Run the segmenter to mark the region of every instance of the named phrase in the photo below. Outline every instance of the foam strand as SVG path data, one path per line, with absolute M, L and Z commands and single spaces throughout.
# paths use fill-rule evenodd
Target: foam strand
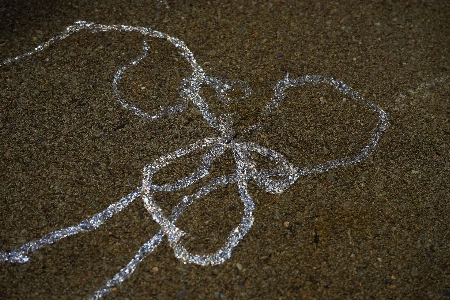
M 130 262 L 102 287 L 93 294 L 90 299 L 98 299 L 109 293 L 112 288 L 120 286 L 136 269 L 139 263 L 155 250 L 165 236 L 176 257 L 184 263 L 195 263 L 203 266 L 222 264 L 231 257 L 233 250 L 249 231 L 254 222 L 253 212 L 255 204 L 248 191 L 248 182 L 252 180 L 261 188 L 270 193 L 281 194 L 300 177 L 323 172 L 361 162 L 374 152 L 381 136 L 389 126 L 388 114 L 374 103 L 368 101 L 346 84 L 333 78 L 319 75 L 308 75 L 293 79 L 288 75 L 276 83 L 273 96 L 261 113 L 260 121 L 242 130 L 242 135 L 260 128 L 269 115 L 283 103 L 286 89 L 299 88 L 307 84 L 327 84 L 379 116 L 378 125 L 373 131 L 366 146 L 353 156 L 334 159 L 309 167 L 300 168 L 293 165 L 281 154 L 271 149 L 249 142 L 235 140 L 236 133 L 233 124 L 232 114 L 223 114 L 216 117 L 200 94 L 201 87 L 205 85 L 210 87 L 214 90 L 219 101 L 226 105 L 234 101 L 228 95 L 228 91 L 238 88 L 245 92 L 241 99 L 246 99 L 252 92 L 247 83 L 236 80 L 225 80 L 207 76 L 183 41 L 150 28 L 120 25 L 104 25 L 80 21 L 68 27 L 60 34 L 22 55 L 7 59 L 0 63 L 0 67 L 13 63 L 46 49 L 51 45 L 82 30 L 93 32 L 106 31 L 137 32 L 143 35 L 142 54 L 116 71 L 112 81 L 112 94 L 121 105 L 143 120 L 151 121 L 169 115 L 183 112 L 190 103 L 198 108 L 205 121 L 218 132 L 218 136 L 201 139 L 188 146 L 158 158 L 152 163 L 144 166 L 142 185 L 103 211 L 77 225 L 54 231 L 35 241 L 27 243 L 12 251 L 0 253 L 0 260 L 12 263 L 24 263 L 29 261 L 28 254 L 44 246 L 81 232 L 87 232 L 96 229 L 139 197 L 143 200 L 145 208 L 155 222 L 159 224 L 160 230 L 148 241 L 141 246 Z M 149 48 L 146 38 L 157 38 L 170 42 L 190 64 L 193 73 L 181 80 L 178 87 L 180 103 L 174 106 L 160 107 L 156 113 L 151 114 L 140 109 L 121 96 L 119 87 L 124 73 L 131 67 L 135 67 L 147 57 Z M 193 203 L 200 200 L 214 190 L 235 184 L 244 208 L 242 220 L 230 233 L 222 247 L 212 254 L 195 254 L 188 251 L 183 244 L 184 231 L 175 225 L 176 220 Z M 154 197 L 157 192 L 173 192 L 182 190 L 209 175 L 212 162 L 230 150 L 236 165 L 236 173 L 216 177 L 193 194 L 184 196 L 173 209 L 171 215 L 166 216 Z M 194 151 L 206 152 L 201 158 L 198 168 L 187 176 L 170 183 L 158 185 L 153 182 L 153 176 L 159 171 Z M 276 165 L 271 169 L 259 169 L 257 163 L 252 157 L 252 152 L 259 155 L 271 161 Z

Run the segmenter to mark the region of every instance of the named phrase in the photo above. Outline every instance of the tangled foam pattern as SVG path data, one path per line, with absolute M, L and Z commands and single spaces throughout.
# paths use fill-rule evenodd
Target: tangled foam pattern
M 270 193 L 277 194 L 282 193 L 301 176 L 324 172 L 334 168 L 341 167 L 360 162 L 373 153 L 382 134 L 389 127 L 388 114 L 374 103 L 365 100 L 354 90 L 342 82 L 329 77 L 317 75 L 309 75 L 293 79 L 288 76 L 278 81 L 274 88 L 274 95 L 263 110 L 259 122 L 243 130 L 242 135 L 261 127 L 267 116 L 283 102 L 285 90 L 309 84 L 327 84 L 379 115 L 379 122 L 370 138 L 369 143 L 355 156 L 331 160 L 310 168 L 299 168 L 291 164 L 282 154 L 251 142 L 243 142 L 235 140 L 236 134 L 233 127 L 233 114 L 223 114 L 217 117 L 209 110 L 207 102 L 200 96 L 201 85 L 206 84 L 214 90 L 218 98 L 226 105 L 230 100 L 226 92 L 237 88 L 244 92 L 243 98 L 249 97 L 251 91 L 248 85 L 243 81 L 224 80 L 207 76 L 183 41 L 149 28 L 113 25 L 109 26 L 80 21 L 68 27 L 61 33 L 27 53 L 4 61 L 0 66 L 4 66 L 41 51 L 58 41 L 62 40 L 83 29 L 93 32 L 106 31 L 139 32 L 144 36 L 166 40 L 175 46 L 192 67 L 192 72 L 189 77 L 182 79 L 179 88 L 180 104 L 164 107 L 154 114 L 150 114 L 132 105 L 120 95 L 119 86 L 123 73 L 129 68 L 137 65 L 148 55 L 148 45 L 144 39 L 141 56 L 126 65 L 119 68 L 115 74 L 112 84 L 112 92 L 117 101 L 143 119 L 152 120 L 168 115 L 184 112 L 190 101 L 196 106 L 210 126 L 218 131 L 219 136 L 202 139 L 184 148 L 157 159 L 144 167 L 142 185 L 103 211 L 77 225 L 54 231 L 35 241 L 29 242 L 10 252 L 0 252 L 0 260 L 12 263 L 24 263 L 29 261 L 28 254 L 44 246 L 81 232 L 88 232 L 97 228 L 138 198 L 142 198 L 146 209 L 160 226 L 160 230 L 147 242 L 142 245 L 132 260 L 101 288 L 92 295 L 90 299 L 98 299 L 110 292 L 112 287 L 117 287 L 133 273 L 139 263 L 157 247 L 166 236 L 177 258 L 186 263 L 193 263 L 205 266 L 221 264 L 231 257 L 232 251 L 251 228 L 254 221 L 253 212 L 255 206 L 247 188 L 249 181 L 253 179 L 258 186 Z M 174 224 L 183 211 L 196 201 L 213 191 L 228 184 L 236 184 L 244 207 L 244 211 L 241 222 L 232 230 L 223 246 L 214 253 L 201 255 L 191 253 L 183 245 L 181 238 L 185 233 Z M 166 216 L 154 198 L 155 192 L 172 192 L 184 189 L 208 175 L 213 161 L 228 150 L 232 152 L 236 165 L 236 173 L 215 178 L 192 195 L 185 196 L 173 209 L 171 216 Z M 153 183 L 153 175 L 177 159 L 199 150 L 207 151 L 202 157 L 198 168 L 188 176 L 169 184 L 157 185 Z M 271 169 L 258 169 L 257 162 L 251 157 L 252 151 L 275 163 L 275 167 Z

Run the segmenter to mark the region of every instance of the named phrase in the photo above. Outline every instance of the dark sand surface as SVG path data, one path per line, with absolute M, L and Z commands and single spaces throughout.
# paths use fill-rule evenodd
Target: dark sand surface
M 449 1 L 243 1 L 167 1 L 158 6 L 156 1 L 13 1 L 0 0 L 0 61 L 28 52 L 78 20 L 149 27 L 183 40 L 209 76 L 247 81 L 253 90 L 250 98 L 225 108 L 206 87 L 203 95 L 215 112 L 237 111 L 237 129 L 250 125 L 273 94 L 274 84 L 289 73 L 292 78 L 314 73 L 339 79 L 388 112 L 391 123 L 373 155 L 363 162 L 316 175 L 301 177 L 281 195 L 273 195 L 250 183 L 250 192 L 256 204 L 254 225 L 224 264 L 206 267 L 179 262 L 166 240 L 141 263 L 134 274 L 106 298 L 117 299 L 450 299 L 450 10 Z M 203 137 L 216 135 L 191 103 L 184 113 L 146 124 L 112 98 L 111 81 L 118 67 L 140 55 L 143 38 L 137 34 L 81 32 L 41 52 L 0 69 L 0 250 L 9 251 L 54 230 L 75 224 L 101 211 L 140 185 L 143 166 L 163 155 L 186 146 Z M 29 264 L 0 263 L 0 299 L 85 299 L 99 288 L 132 258 L 139 247 L 159 230 L 139 200 L 95 231 L 70 237 L 31 253 Z M 284 103 L 249 140 L 282 153 L 297 167 L 309 166 L 337 157 L 355 155 L 367 142 L 378 118 L 327 86 L 319 85 L 290 90 Z M 170 43 L 149 39 L 150 53 L 143 63 L 123 75 L 122 92 L 134 104 L 149 112 L 163 105 L 176 103 L 179 80 L 190 73 L 187 64 Z M 235 185 L 229 185 L 194 203 L 175 224 L 188 233 L 186 247 L 196 253 L 210 253 L 220 247 L 241 218 L 242 206 Z M 182 192 L 162 194 L 159 199 L 167 211 L 184 195 L 192 193 L 212 178 L 235 170 L 232 155 L 224 155 L 214 165 L 210 177 Z M 201 154 L 191 156 L 158 173 L 156 180 L 165 183 L 195 170 Z

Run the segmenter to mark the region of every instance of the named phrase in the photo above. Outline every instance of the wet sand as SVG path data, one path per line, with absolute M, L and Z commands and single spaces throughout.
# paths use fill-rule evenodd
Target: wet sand
M 182 39 L 209 76 L 246 81 L 253 91 L 247 99 L 224 106 L 207 86 L 201 91 L 214 113 L 235 112 L 235 127 L 238 131 L 254 123 L 272 96 L 274 85 L 288 73 L 291 78 L 315 74 L 337 78 L 389 113 L 390 126 L 383 135 L 373 155 L 362 162 L 315 175 L 301 177 L 285 192 L 274 196 L 251 181 L 248 189 L 255 202 L 254 225 L 224 264 L 205 267 L 179 262 L 166 240 L 140 264 L 134 274 L 105 298 L 117 299 L 450 299 L 450 106 L 449 71 L 450 8 L 446 1 L 387 1 L 382 3 L 293 1 L 170 1 L 164 2 L 135 0 L 123 2 L 18 1 L 0 4 L 0 61 L 28 52 L 80 19 L 106 25 L 119 24 L 148 27 Z M 206 137 L 217 135 L 191 102 L 185 112 L 146 123 L 114 100 L 111 85 L 116 69 L 140 55 L 143 38 L 138 34 L 81 31 L 41 52 L 0 68 L 0 249 L 7 252 L 57 229 L 75 225 L 103 210 L 141 185 L 143 167 L 160 157 Z M 112 278 L 159 229 L 140 201 L 136 201 L 97 230 L 64 239 L 30 254 L 31 262 L 23 264 L 0 263 L 0 299 L 85 299 Z M 367 143 L 378 120 L 378 116 L 326 85 L 309 85 L 289 90 L 285 100 L 258 131 L 241 138 L 280 152 L 297 167 L 311 166 L 335 158 L 356 155 Z M 148 38 L 149 56 L 138 66 L 124 73 L 121 86 L 124 97 L 145 111 L 153 112 L 160 106 L 177 104 L 179 81 L 190 74 L 190 67 L 170 43 Z M 194 253 L 216 252 L 242 217 L 243 208 L 236 185 L 228 185 L 195 202 L 175 223 L 186 233 L 185 246 Z M 232 155 L 228 152 L 215 161 L 208 177 L 181 192 L 160 194 L 156 197 L 166 213 L 185 195 L 192 194 L 216 176 L 233 173 L 237 169 Z M 184 158 L 154 176 L 157 183 L 171 182 L 196 170 L 202 152 Z M 258 166 L 271 165 L 262 159 Z

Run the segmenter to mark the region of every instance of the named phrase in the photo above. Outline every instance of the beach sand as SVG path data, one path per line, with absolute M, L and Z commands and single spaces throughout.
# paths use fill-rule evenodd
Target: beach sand
M 233 251 L 232 258 L 217 266 L 185 265 L 175 257 L 167 239 L 139 265 L 134 274 L 105 298 L 115 299 L 450 299 L 450 49 L 450 8 L 447 1 L 333 1 L 171 1 L 41 1 L 1 1 L 0 6 L 0 61 L 26 53 L 81 19 L 105 25 L 118 24 L 148 27 L 182 39 L 209 76 L 246 81 L 253 91 L 249 98 L 224 106 L 209 87 L 202 88 L 202 94 L 214 113 L 234 112 L 236 132 L 257 122 L 260 112 L 271 99 L 275 84 L 289 73 L 290 78 L 316 74 L 336 78 L 389 113 L 390 126 L 382 136 L 372 156 L 362 162 L 315 175 L 302 176 L 281 195 L 270 194 L 250 180 L 249 191 L 255 203 L 253 227 Z M 0 68 L 0 249 L 7 252 L 57 229 L 74 225 L 100 212 L 141 185 L 143 167 L 158 158 L 203 138 L 218 136 L 191 102 L 185 112 L 146 123 L 114 100 L 111 85 L 116 69 L 140 55 L 144 37 L 135 33 L 81 31 L 36 54 Z M 86 299 L 113 277 L 159 229 L 139 199 L 93 232 L 77 234 L 29 254 L 31 261 L 23 264 L 0 263 L 0 299 Z M 378 116 L 327 85 L 309 85 L 289 90 L 283 102 L 259 129 L 241 138 L 277 151 L 300 169 L 336 158 L 356 155 L 368 142 L 378 120 Z M 150 113 L 160 106 L 177 104 L 179 81 L 191 73 L 189 65 L 169 42 L 148 38 L 149 55 L 142 63 L 124 73 L 120 93 L 134 105 Z M 225 186 L 194 202 L 175 224 L 188 234 L 184 237 L 186 247 L 195 254 L 216 252 L 242 217 L 243 208 L 236 185 Z M 158 194 L 156 198 L 166 213 L 185 195 L 192 194 L 215 177 L 237 171 L 233 156 L 227 152 L 215 161 L 208 177 L 180 192 Z M 204 151 L 177 161 L 154 176 L 157 183 L 170 182 L 194 171 Z M 261 159 L 258 166 L 271 164 Z

